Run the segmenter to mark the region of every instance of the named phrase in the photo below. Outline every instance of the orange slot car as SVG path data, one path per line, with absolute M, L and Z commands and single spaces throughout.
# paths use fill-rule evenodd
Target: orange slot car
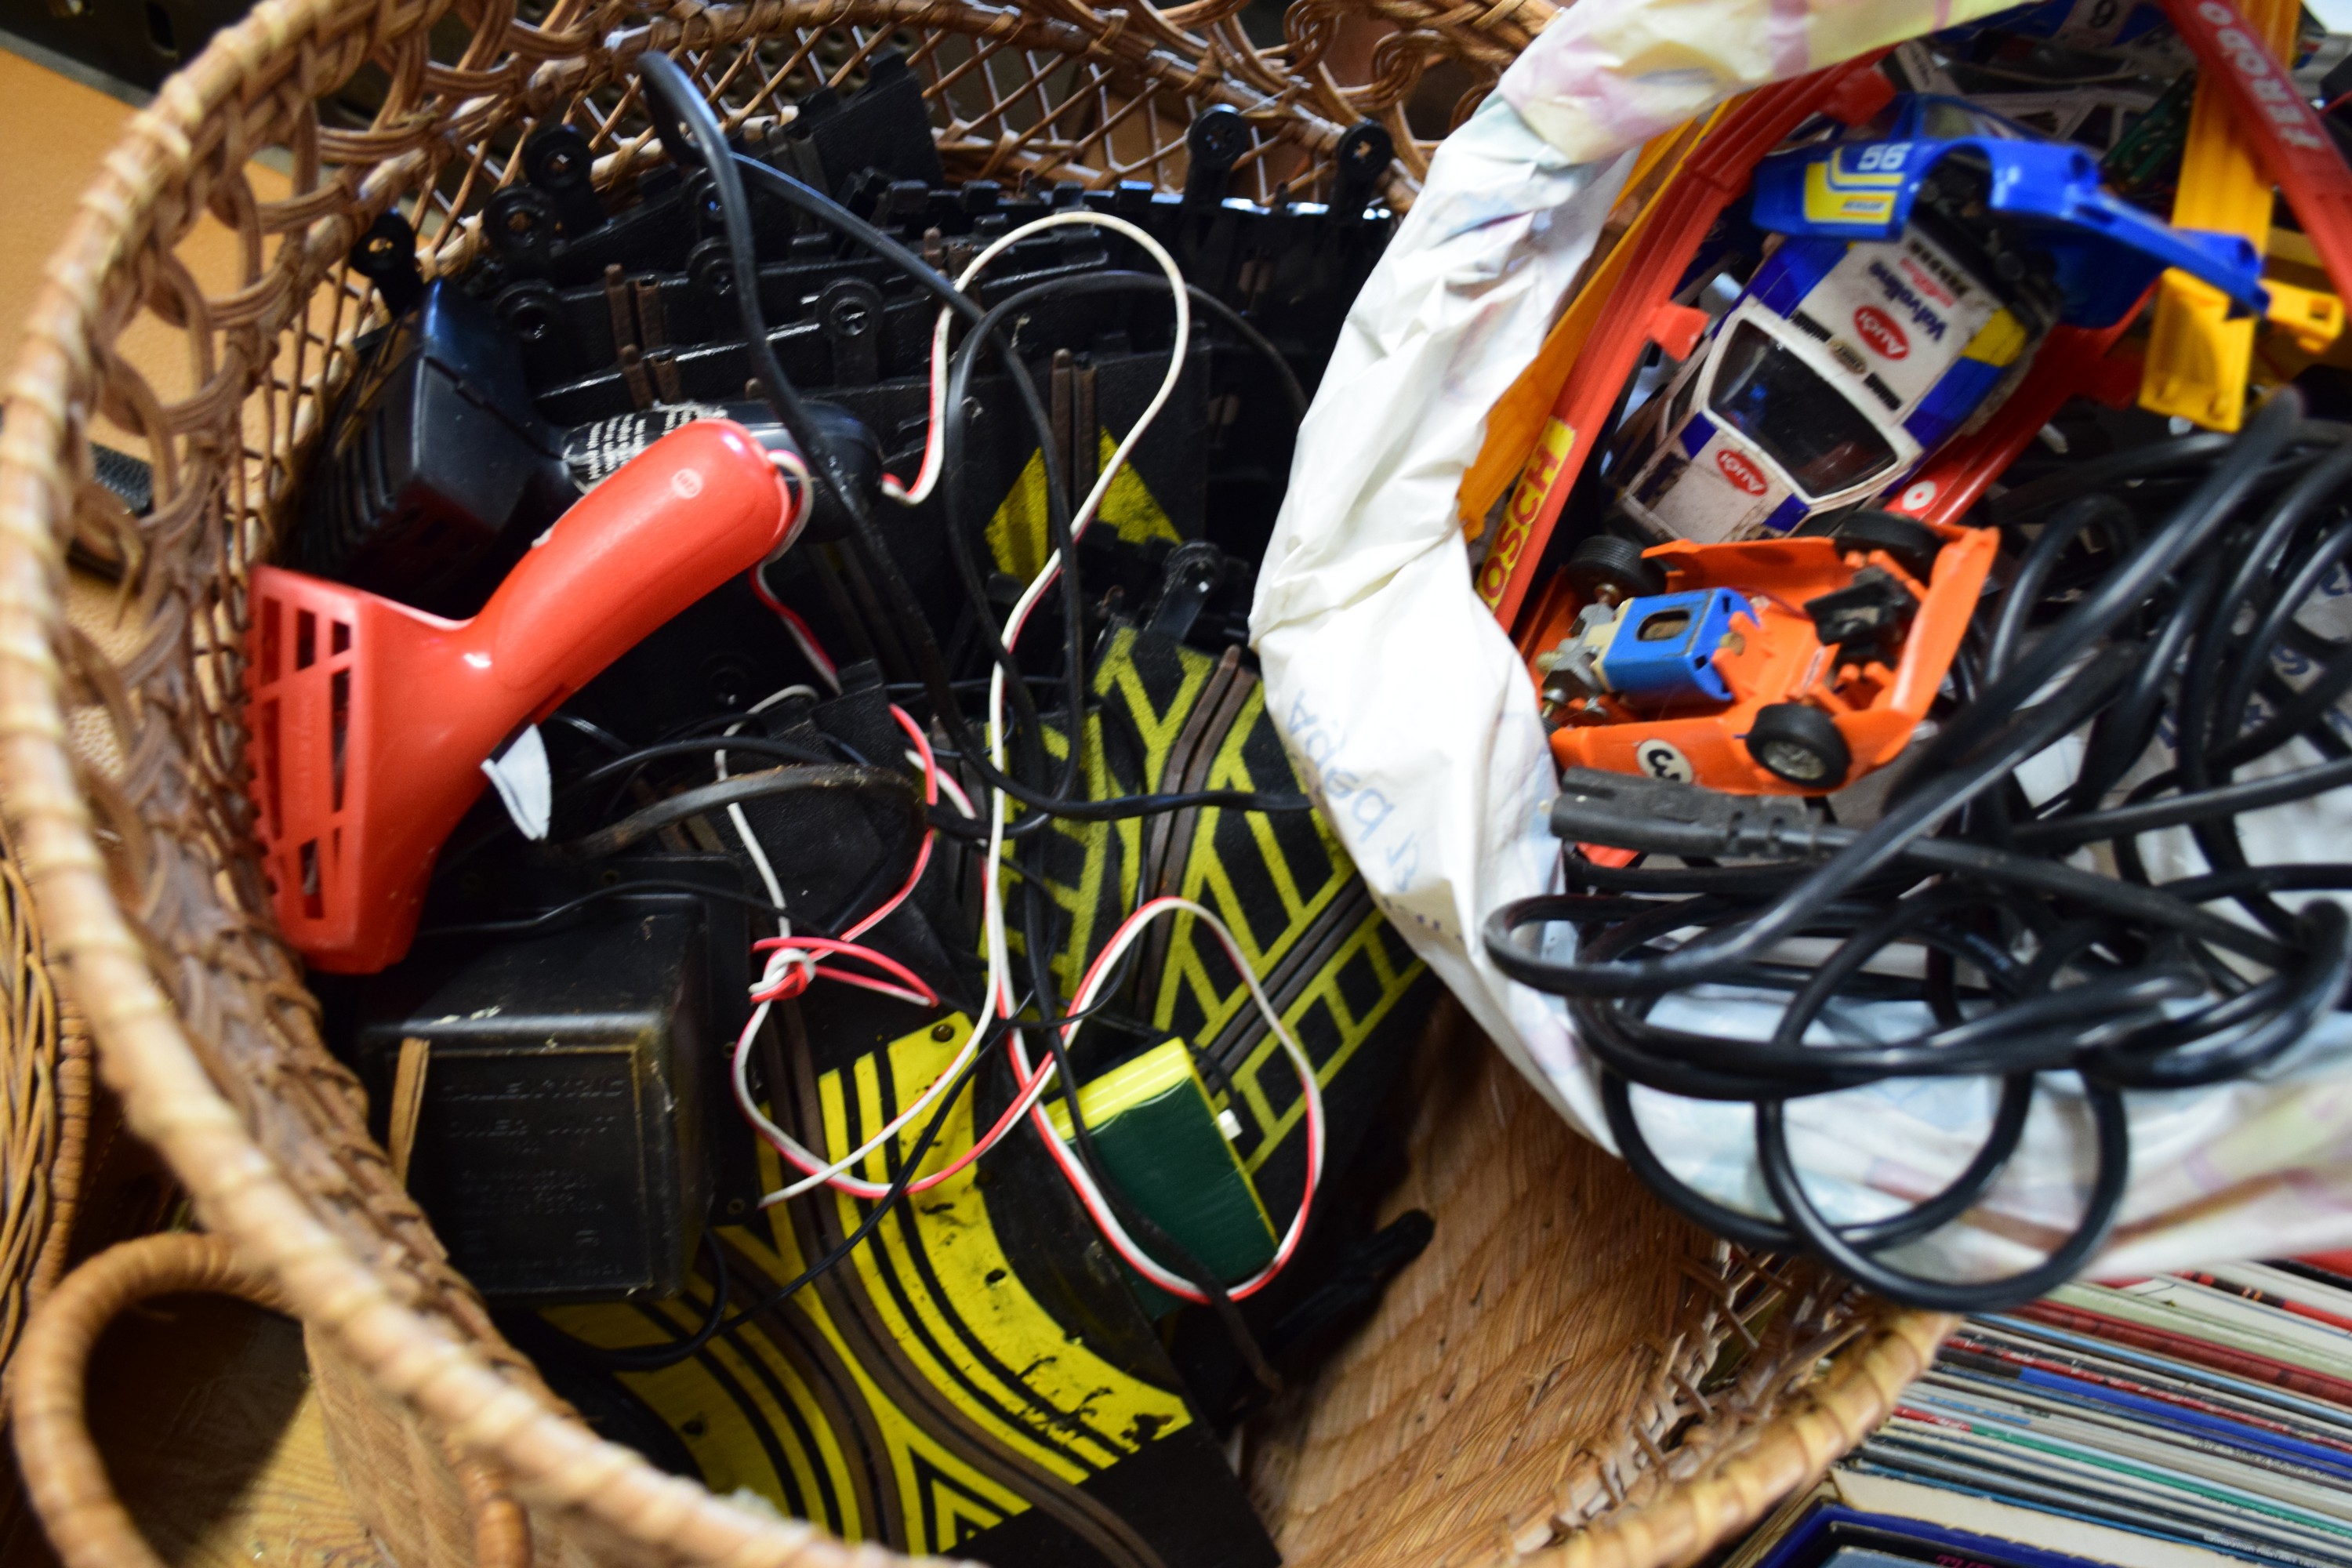
M 1970 621 L 1999 545 L 1997 532 L 1868 511 L 1843 517 L 1832 533 L 1733 542 L 1672 542 L 1645 550 L 1611 535 L 1586 540 L 1545 590 L 1521 646 L 1538 681 L 1553 753 L 1559 765 L 1641 773 L 1738 794 L 1824 795 L 1893 761 L 1937 695 Z

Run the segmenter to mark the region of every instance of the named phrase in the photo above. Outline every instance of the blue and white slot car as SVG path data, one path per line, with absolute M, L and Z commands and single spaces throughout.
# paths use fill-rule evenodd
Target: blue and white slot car
M 1896 101 L 1891 132 L 1866 141 L 1826 142 L 1772 155 L 1759 163 L 1753 182 L 1752 221 L 1779 237 L 1734 304 L 1657 397 L 1635 414 L 1618 465 L 1621 510 L 1654 536 L 1714 542 L 1786 532 L 1816 517 L 1864 505 L 1891 491 L 1937 447 L 1995 409 L 2052 325 L 2107 326 L 2134 307 L 2163 268 L 2183 267 L 2257 312 L 2266 305 L 2257 254 L 2242 237 L 2176 231 L 2104 191 L 2094 161 L 2079 148 L 2049 143 L 1958 100 L 1911 94 Z

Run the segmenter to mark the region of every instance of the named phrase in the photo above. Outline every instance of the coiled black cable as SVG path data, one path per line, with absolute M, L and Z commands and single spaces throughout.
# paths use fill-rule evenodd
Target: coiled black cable
M 2290 388 L 2232 437 L 2197 436 L 2122 454 L 2012 491 L 1985 510 L 2016 552 L 2017 565 L 1954 673 L 1964 695 L 1906 761 L 1879 820 L 1864 828 L 1752 816 L 1735 827 L 1601 817 L 1579 805 L 1557 819 L 1575 840 L 1682 856 L 1697 865 L 1605 868 L 1570 854 L 1568 891 L 1496 909 L 1485 926 L 1486 951 L 1512 979 L 1566 996 L 1580 1038 L 1600 1067 L 1601 1103 L 1616 1142 L 1642 1179 L 1692 1218 L 1747 1246 L 1804 1250 L 1891 1299 L 1943 1310 L 1987 1310 L 2043 1293 L 2087 1264 L 2112 1227 L 2130 1175 L 2127 1090 L 2190 1089 L 2268 1069 L 2343 1004 L 2352 973 L 2352 919 L 2334 901 L 2281 902 L 2282 896 L 2352 889 L 2352 864 L 2257 864 L 2241 816 L 2352 784 L 2352 732 L 2336 733 L 2352 681 L 2352 639 L 2337 641 L 2309 613 L 2352 557 L 2352 445 L 2342 426 L 2305 420 Z M 2001 1089 L 1979 1151 L 1942 1190 L 1882 1220 L 1832 1225 L 1809 1193 L 1790 1147 L 1786 1103 L 1904 1077 L 1993 1077 Z M 2073 1229 L 2034 1266 L 2002 1279 L 1939 1279 L 1887 1260 L 1981 1201 L 2018 1149 L 2035 1084 L 2056 1073 L 2089 1121 L 2096 1168 Z M 1753 1105 L 1756 1164 L 1775 1214 L 1750 1213 L 1693 1190 L 1667 1167 L 1636 1115 L 1634 1089 Z M 1734 1038 L 1652 1020 L 1658 1005 L 1700 985 L 1736 986 L 1780 1008 L 1767 1038 Z M 1841 1006 L 1908 1001 L 1927 1021 L 1915 1032 L 1862 1040 L 1831 1025 Z M 2074 775 L 2037 802 L 2017 783 L 2017 767 L 2072 736 L 2086 737 Z M 2158 882 L 2148 870 L 2157 833 L 2172 833 L 2167 861 L 2190 843 L 2208 871 Z M 1538 956 L 1520 931 L 1556 922 L 1575 928 L 1574 959 Z

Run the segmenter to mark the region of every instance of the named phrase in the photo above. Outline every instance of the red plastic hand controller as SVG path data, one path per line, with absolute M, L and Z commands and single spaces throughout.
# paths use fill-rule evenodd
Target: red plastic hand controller
M 335 973 L 372 973 L 401 959 L 414 938 L 430 872 L 441 846 L 488 783 L 480 764 L 522 727 L 539 721 L 657 626 L 782 545 L 794 518 L 794 499 L 760 446 L 740 425 L 716 419 L 686 426 L 647 448 L 580 501 L 538 542 L 471 621 L 448 622 L 362 591 L 272 567 L 255 571 L 250 642 L 250 723 L 263 858 L 280 926 L 314 968 Z

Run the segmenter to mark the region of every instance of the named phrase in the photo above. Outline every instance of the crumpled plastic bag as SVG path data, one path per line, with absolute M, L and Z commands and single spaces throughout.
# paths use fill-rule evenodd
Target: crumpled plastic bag
M 1499 90 L 1437 151 L 1422 194 L 1356 303 L 1297 443 L 1289 489 L 1258 582 L 1251 623 L 1271 712 L 1302 773 L 1389 917 L 1522 1072 L 1585 1134 L 1612 1148 L 1593 1076 L 1558 999 L 1507 981 L 1483 953 L 1478 925 L 1497 904 L 1557 888 L 1559 847 L 1544 821 L 1557 782 L 1531 684 L 1505 633 L 1473 591 L 1470 552 L 1454 512 L 1457 487 L 1480 446 L 1488 410 L 1533 358 L 1625 180 L 1633 147 L 1742 90 L 2006 7 L 1906 0 L 1578 0 L 1507 71 Z M 2340 1015 L 2262 1080 L 2129 1098 L 2135 1167 L 2120 1223 L 2096 1267 L 2107 1274 L 2352 1245 L 2352 1021 Z M 1996 1088 L 1987 1080 L 1903 1079 L 1790 1104 L 1791 1149 L 1823 1214 L 1840 1223 L 1887 1214 L 1936 1192 L 1969 1161 L 1988 1126 Z M 2044 1075 L 2022 1146 L 1971 1215 L 1888 1259 L 1922 1273 L 1979 1275 L 2026 1268 L 2072 1229 L 2095 1163 L 2089 1121 L 2069 1075 Z M 1669 1168 L 1710 1196 L 1761 1215 L 1774 1212 L 1754 1163 L 1750 1110 L 1635 1090 L 1636 1114 Z M 1722 991 L 1669 999 L 1656 1021 L 1760 1036 L 1763 1003 Z M 2286 834 L 2352 829 L 2352 805 L 2323 800 L 2272 812 Z M 1833 1024 L 1859 1039 L 1916 1022 L 1884 1007 L 1847 1010 Z
M 1570 162 L 1599 163 L 1685 122 L 1738 92 L 1834 65 L 1927 33 L 1966 24 L 2013 7 L 2011 0 L 1576 0 L 1505 71 L 1498 91 L 1527 124 Z

